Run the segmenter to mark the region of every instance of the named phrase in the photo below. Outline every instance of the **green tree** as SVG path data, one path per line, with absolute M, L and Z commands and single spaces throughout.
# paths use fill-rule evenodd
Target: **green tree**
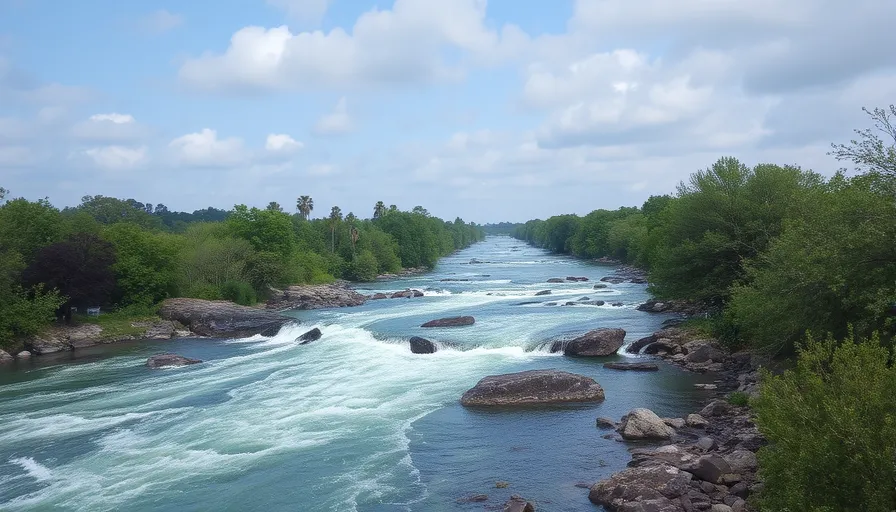
M 308 220 L 310 215 L 313 210 L 314 205 L 312 197 L 307 195 L 301 195 L 297 200 L 297 209 L 301 215 L 304 220 Z
M 31 289 L 22 287 L 20 277 L 25 266 L 20 254 L 9 250 L 0 251 L 0 348 L 12 349 L 19 339 L 38 334 L 55 318 L 56 311 L 65 302 L 65 298 L 60 297 L 57 290 L 47 290 L 41 285 Z
M 382 217 L 386 212 L 386 207 L 383 201 L 378 201 L 375 205 L 373 214 L 373 218 L 376 219 Z
M 333 206 L 330 213 L 329 220 L 329 225 L 331 233 L 331 252 L 335 252 L 336 237 L 335 236 L 336 230 L 338 226 L 342 220 L 342 216 L 341 209 L 337 206 Z
M 855 131 L 859 138 L 851 140 L 849 144 L 832 144 L 832 154 L 837 160 L 846 161 L 851 161 L 859 171 L 879 179 L 887 191 L 892 194 L 896 194 L 896 124 L 896 105 L 890 105 L 888 109 L 876 108 L 870 111 L 863 107 L 863 111 L 871 118 L 874 127 Z M 883 138 L 877 134 L 883 134 Z
M 875 337 L 857 344 L 850 335 L 840 344 L 830 338 L 823 342 L 808 341 L 799 354 L 796 367 L 777 377 L 764 375 L 759 397 L 753 402 L 757 425 L 770 443 L 758 452 L 760 476 L 764 484 L 760 497 L 761 510 L 837 512 L 890 512 L 896 508 L 896 367 L 892 364 L 893 352 L 881 347 Z
M 60 212 L 50 204 L 47 198 L 32 202 L 22 198 L 17 198 L 9 201 L 0 206 L 0 250 L 11 250 L 21 255 L 26 262 L 31 262 L 41 248 L 61 240 L 62 226 Z
M 368 250 L 364 250 L 352 261 L 352 271 L 354 279 L 358 281 L 368 282 L 376 280 L 378 268 L 378 263 L 376 258 L 372 252 Z
M 279 203 L 275 201 L 271 201 L 267 206 L 265 209 L 269 211 L 276 212 L 283 212 L 283 210 Z
M 148 307 L 168 297 L 178 295 L 178 261 L 184 238 L 166 233 L 147 231 L 134 224 L 118 223 L 105 228 L 102 237 L 111 242 L 114 247 L 117 258 L 113 267 L 116 280 L 115 300 L 121 307 L 134 305 Z

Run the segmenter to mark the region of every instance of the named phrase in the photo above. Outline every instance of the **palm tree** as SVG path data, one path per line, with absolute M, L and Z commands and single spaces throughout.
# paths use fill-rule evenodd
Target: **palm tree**
M 309 219 L 310 214 L 313 210 L 314 206 L 313 200 L 311 196 L 305 195 L 301 195 L 297 200 L 297 209 L 305 220 Z
M 338 224 L 342 219 L 342 215 L 341 210 L 338 206 L 333 206 L 330 213 L 329 220 L 332 240 L 331 245 L 331 251 L 335 253 L 335 234 L 336 228 Z
M 272 201 L 267 205 L 266 210 L 270 211 L 281 212 L 283 211 L 281 206 L 280 206 L 278 202 L 274 201 Z
M 388 211 L 391 212 L 397 212 L 398 210 L 398 209 L 397 205 L 392 204 L 391 206 L 390 204 Z
M 378 201 L 375 206 L 373 216 L 374 219 L 381 218 L 386 212 L 386 207 L 383 201 Z

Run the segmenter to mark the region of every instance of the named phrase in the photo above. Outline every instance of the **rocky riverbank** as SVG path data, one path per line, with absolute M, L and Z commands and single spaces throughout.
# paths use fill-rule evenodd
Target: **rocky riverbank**
M 694 512 L 708 510 L 712 512 L 742 512 L 751 510 L 749 498 L 763 486 L 757 476 L 757 459 L 755 453 L 766 442 L 754 424 L 749 408 L 732 404 L 724 397 L 733 390 L 752 395 L 758 391 L 758 369 L 766 362 L 747 352 L 729 354 L 713 339 L 699 339 L 685 329 L 667 328 L 631 345 L 629 351 L 653 354 L 690 371 L 716 373 L 720 378 L 708 389 L 717 389 L 718 397 L 709 402 L 702 410 L 681 418 L 659 418 L 649 410 L 634 410 L 618 423 L 604 418 L 598 419 L 598 427 L 615 428 L 618 433 L 604 436 L 621 440 L 653 440 L 662 443 L 652 448 L 638 447 L 631 449 L 632 459 L 626 469 L 590 487 L 589 500 L 612 511 Z
M 265 305 L 267 309 L 278 311 L 317 309 L 358 306 L 364 304 L 369 298 L 357 292 L 351 288 L 348 282 L 338 282 L 333 284 L 315 285 L 303 285 L 291 286 L 284 290 L 272 290 L 272 295 Z

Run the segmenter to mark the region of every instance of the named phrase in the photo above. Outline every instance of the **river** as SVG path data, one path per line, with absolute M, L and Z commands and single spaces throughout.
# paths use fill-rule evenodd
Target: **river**
M 619 372 L 602 368 L 602 362 L 627 358 L 572 359 L 543 349 L 544 342 L 601 327 L 621 327 L 627 331 L 626 343 L 655 331 L 668 316 L 639 312 L 634 307 L 649 297 L 644 285 L 626 283 L 595 291 L 592 286 L 614 268 L 553 255 L 507 237 L 493 237 L 442 260 L 432 273 L 362 286 L 362 292 L 424 289 L 424 298 L 371 301 L 358 308 L 293 312 L 303 325 L 285 328 L 273 338 L 136 342 L 83 350 L 61 357 L 45 356 L 0 372 L 0 510 L 178 511 L 223 510 L 300 511 L 462 511 L 502 504 L 513 493 L 537 501 L 539 511 L 596 510 L 576 482 L 594 482 L 626 466 L 629 445 L 602 437 L 606 432 L 594 428 L 598 415 L 616 419 L 634 407 L 649 407 L 661 415 L 678 416 L 693 410 L 709 395 L 692 387 L 712 377 L 689 374 L 664 363 L 656 373 Z M 460 395 L 486 375 L 552 367 L 594 377 L 607 392 L 602 404 L 510 410 L 469 410 L 458 405 Z M 178 369 L 148 370 L 146 357 L 167 350 L 206 361 L 202 364 Z M 433 318 L 473 314 L 475 326 L 424 330 L 419 325 Z M 444 345 L 435 355 L 411 355 L 406 339 L 417 334 Z M 295 337 L 317 325 L 324 337 L 308 345 L 297 345 Z M 609 301 L 605 306 L 549 306 L 585 297 Z M 586 276 L 591 282 L 545 284 L 548 277 Z M 458 498 L 480 493 L 490 496 L 486 503 L 457 503 Z M 551 296 L 533 297 L 544 288 L 554 290 Z M 508 488 L 495 488 L 497 480 L 509 482 Z

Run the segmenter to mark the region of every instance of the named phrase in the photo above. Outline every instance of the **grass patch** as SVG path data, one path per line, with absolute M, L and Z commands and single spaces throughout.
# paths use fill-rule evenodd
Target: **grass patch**
M 149 322 L 158 320 L 158 317 L 149 315 L 135 315 L 124 312 L 114 312 L 112 313 L 103 313 L 98 316 L 75 315 L 72 319 L 79 324 L 93 324 L 98 325 L 103 329 L 102 338 L 107 339 L 117 338 L 130 336 L 139 337 L 146 334 L 147 328 L 134 326 L 131 323 L 138 322 Z

